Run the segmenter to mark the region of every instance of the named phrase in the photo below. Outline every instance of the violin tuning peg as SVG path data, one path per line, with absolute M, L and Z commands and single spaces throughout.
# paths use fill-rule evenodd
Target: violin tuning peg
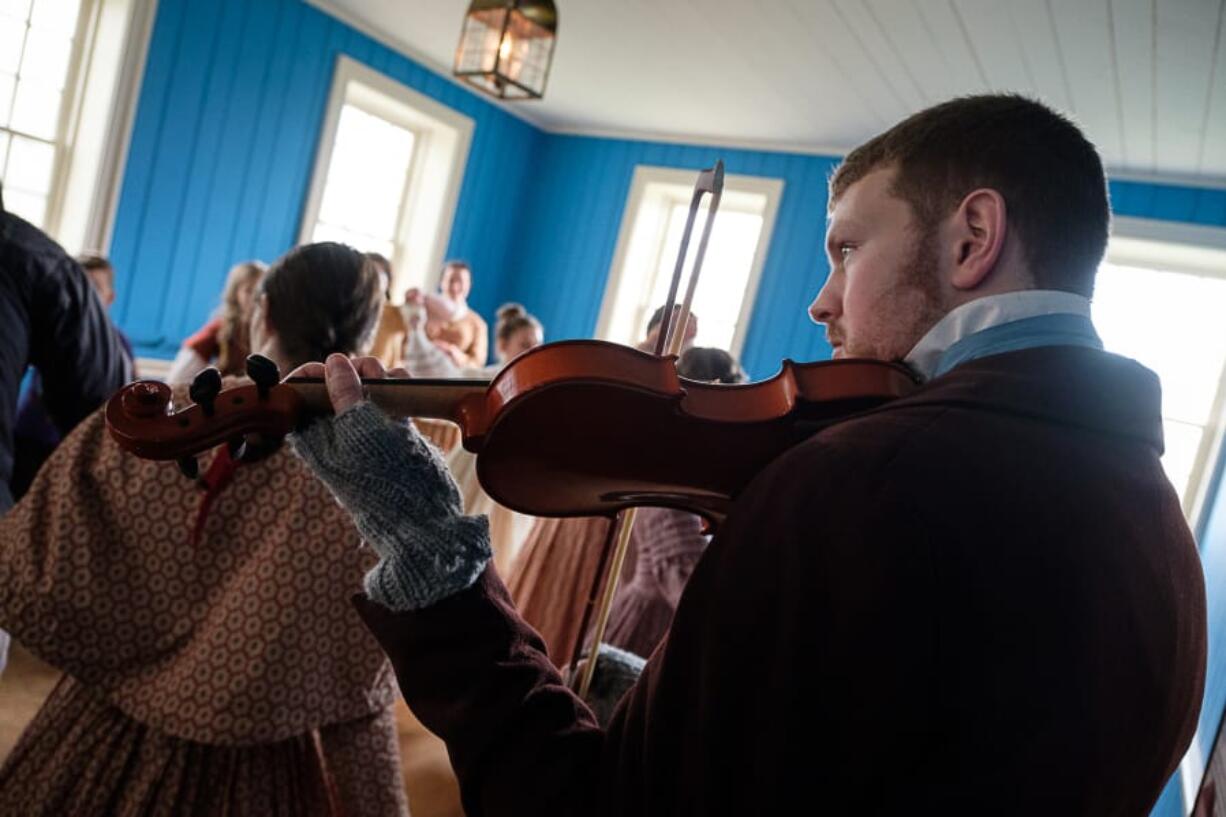
M 206 417 L 213 416 L 216 398 L 222 388 L 222 380 L 220 372 L 215 367 L 210 367 L 201 371 L 193 380 L 189 388 L 189 396 L 192 401 L 201 406 Z
M 249 378 L 255 382 L 260 399 L 266 399 L 269 389 L 281 381 L 277 364 L 268 358 L 257 354 L 252 354 L 246 358 L 246 371 Z
M 198 462 L 195 456 L 190 455 L 179 459 L 177 463 L 180 470 L 187 478 L 195 480 L 199 473 L 199 469 Z
M 245 438 L 241 437 L 237 437 L 229 440 L 227 443 L 229 455 L 232 460 L 237 461 L 241 460 L 246 455 L 247 445 Z

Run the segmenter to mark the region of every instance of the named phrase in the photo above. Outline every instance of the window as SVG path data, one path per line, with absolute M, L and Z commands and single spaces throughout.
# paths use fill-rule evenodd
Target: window
M 1203 484 L 1211 470 L 1214 452 L 1220 449 L 1226 361 L 1226 333 L 1222 332 L 1221 316 L 1226 314 L 1226 252 L 1164 241 L 1114 236 L 1097 279 L 1092 315 L 1107 350 L 1132 358 L 1159 374 L 1162 386 L 1165 451 L 1162 463 L 1190 518 L 1199 512 Z M 1117 219 L 1117 233 L 1127 230 L 1129 219 Z
M 666 301 L 692 194 L 697 172 L 640 166 L 635 172 L 597 330 L 600 338 L 634 345 L 642 339 L 652 312 Z M 723 348 L 739 356 L 784 183 L 780 180 L 726 174 L 724 191 L 714 224 L 692 310 L 699 320 L 695 345 Z M 685 274 L 691 270 L 706 215 L 707 196 L 694 227 Z M 685 277 L 677 299 L 684 297 Z
M 65 149 L 65 121 L 79 58 L 83 27 L 81 0 L 0 0 L 0 164 L 6 208 L 46 230 L 62 153 Z
M 3 182 L 5 206 L 45 230 L 71 251 L 106 251 L 157 0 L 0 0 L 0 178 Z
M 300 241 L 340 241 L 363 251 L 378 252 L 391 259 L 396 276 L 393 293 L 409 286 L 428 286 L 441 267 L 473 126 L 472 120 L 344 56 L 338 62 L 311 189 L 300 235 Z

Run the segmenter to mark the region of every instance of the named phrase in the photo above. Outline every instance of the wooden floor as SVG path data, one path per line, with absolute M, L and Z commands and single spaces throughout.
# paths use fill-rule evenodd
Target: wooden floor
M 462 814 L 459 803 L 458 793 L 442 743 L 422 727 L 400 701 L 397 712 L 404 776 L 413 817 L 457 817 Z M 18 645 L 14 645 L 10 653 L 8 666 L 0 677 L 0 761 L 8 755 L 26 724 L 31 720 L 59 677 L 58 672 L 40 661 Z

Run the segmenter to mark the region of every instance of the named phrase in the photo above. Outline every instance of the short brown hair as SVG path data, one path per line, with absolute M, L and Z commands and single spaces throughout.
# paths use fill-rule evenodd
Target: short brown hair
M 97 253 L 85 253 L 77 257 L 78 264 L 87 272 L 103 272 L 113 280 L 114 274 L 114 270 L 112 265 L 106 257 Z
M 261 290 L 267 298 L 267 319 L 276 331 L 283 351 L 295 365 L 310 361 L 323 360 L 331 353 L 351 354 L 360 351 L 373 334 L 380 312 L 383 298 L 377 270 L 373 262 L 361 252 L 342 244 L 326 242 L 302 246 L 292 249 L 275 262 L 261 280 Z
M 1106 180 L 1098 152 L 1073 123 L 1041 103 L 1019 95 L 1001 94 L 958 98 L 921 111 L 852 151 L 835 171 L 830 182 L 830 206 L 853 184 L 877 168 L 896 167 L 892 193 L 910 204 L 921 228 L 928 232 L 972 191 L 983 186 L 998 191 L 1006 201 L 1009 224 L 1019 237 L 1038 288 L 1070 291 L 1089 296 L 1106 246 L 1110 217 Z

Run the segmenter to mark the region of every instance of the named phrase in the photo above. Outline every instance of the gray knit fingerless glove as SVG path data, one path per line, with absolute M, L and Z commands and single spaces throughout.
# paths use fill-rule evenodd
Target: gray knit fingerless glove
M 363 402 L 334 418 L 319 419 L 289 438 L 293 449 L 351 515 L 361 536 L 382 558 L 363 581 L 369 597 L 394 611 L 424 608 L 472 586 L 492 556 L 486 516 L 463 516 L 462 499 L 438 451 L 420 436 L 411 424 L 393 422 L 371 403 Z

